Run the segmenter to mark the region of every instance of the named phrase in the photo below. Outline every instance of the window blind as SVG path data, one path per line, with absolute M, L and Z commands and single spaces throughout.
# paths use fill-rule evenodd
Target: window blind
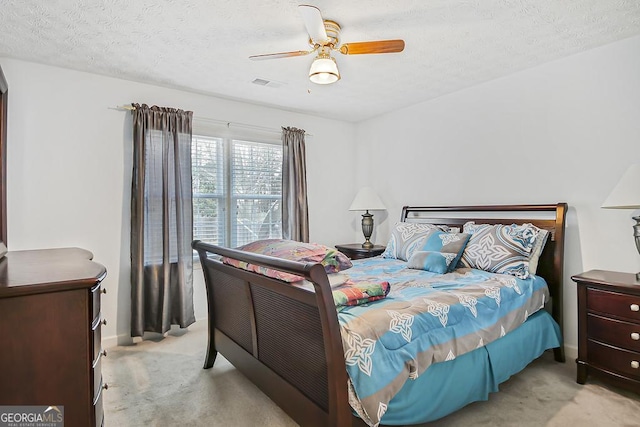
M 281 196 L 282 192 L 282 149 L 280 145 L 251 141 L 201 136 L 193 136 L 192 150 L 194 206 L 194 238 L 213 244 L 233 247 L 245 244 L 259 239 L 280 238 L 282 234 Z

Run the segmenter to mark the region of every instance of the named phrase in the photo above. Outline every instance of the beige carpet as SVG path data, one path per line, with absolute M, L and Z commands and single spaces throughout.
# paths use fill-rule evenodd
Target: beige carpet
M 219 356 L 211 370 L 202 370 L 207 341 L 206 322 L 198 322 L 186 332 L 171 333 L 160 341 L 144 341 L 134 345 L 112 348 L 103 363 L 103 375 L 110 388 L 104 393 L 105 423 L 107 427 L 128 426 L 296 426 L 293 421 L 225 360 Z M 560 427 L 579 426 L 605 427 L 610 426 L 640 426 L 640 396 L 609 387 L 591 379 L 584 387 L 575 382 L 575 363 L 571 361 L 561 364 L 554 362 L 551 352 L 547 352 L 523 371 L 503 384 L 499 393 L 493 393 L 488 401 L 474 403 L 453 414 L 429 425 L 444 426 L 556 426 Z

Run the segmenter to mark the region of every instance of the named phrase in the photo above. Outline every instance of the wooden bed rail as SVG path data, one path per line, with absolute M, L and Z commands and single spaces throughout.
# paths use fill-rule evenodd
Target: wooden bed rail
M 194 240 L 192 247 L 198 251 L 204 275 L 208 301 L 209 341 L 204 368 L 211 368 L 219 351 L 301 425 L 334 426 L 350 426 L 353 419 L 348 401 L 346 369 L 340 331 L 331 289 L 324 268 L 319 264 L 297 262 L 215 246 Z M 288 283 L 249 271 L 242 271 L 210 256 L 215 254 L 305 277 L 312 287 Z

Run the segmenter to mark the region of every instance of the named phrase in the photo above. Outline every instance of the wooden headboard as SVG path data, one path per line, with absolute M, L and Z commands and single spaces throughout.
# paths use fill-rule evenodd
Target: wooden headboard
M 566 202 L 547 205 L 505 205 L 422 207 L 404 206 L 402 210 L 401 221 L 440 224 L 445 224 L 452 227 L 461 227 L 470 220 L 480 224 L 513 224 L 530 223 L 538 227 L 550 231 L 550 236 L 540 258 L 537 274 L 545 279 L 549 287 L 551 296 L 551 311 L 554 318 L 562 329 L 563 323 L 563 270 L 565 222 L 567 207 Z

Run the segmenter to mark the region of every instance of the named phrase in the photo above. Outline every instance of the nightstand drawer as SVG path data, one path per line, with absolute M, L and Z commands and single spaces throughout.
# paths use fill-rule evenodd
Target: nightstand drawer
M 640 353 L 626 350 L 589 340 L 587 346 L 590 363 L 598 367 L 625 375 L 640 381 Z
M 589 337 L 593 339 L 630 350 L 640 352 L 640 324 L 631 323 L 623 321 L 601 317 L 593 314 L 589 314 L 587 320 L 587 327 L 589 331 Z
M 591 312 L 597 312 L 603 314 L 611 315 L 617 317 L 640 323 L 640 296 L 610 292 L 591 288 L 587 288 L 587 310 Z

